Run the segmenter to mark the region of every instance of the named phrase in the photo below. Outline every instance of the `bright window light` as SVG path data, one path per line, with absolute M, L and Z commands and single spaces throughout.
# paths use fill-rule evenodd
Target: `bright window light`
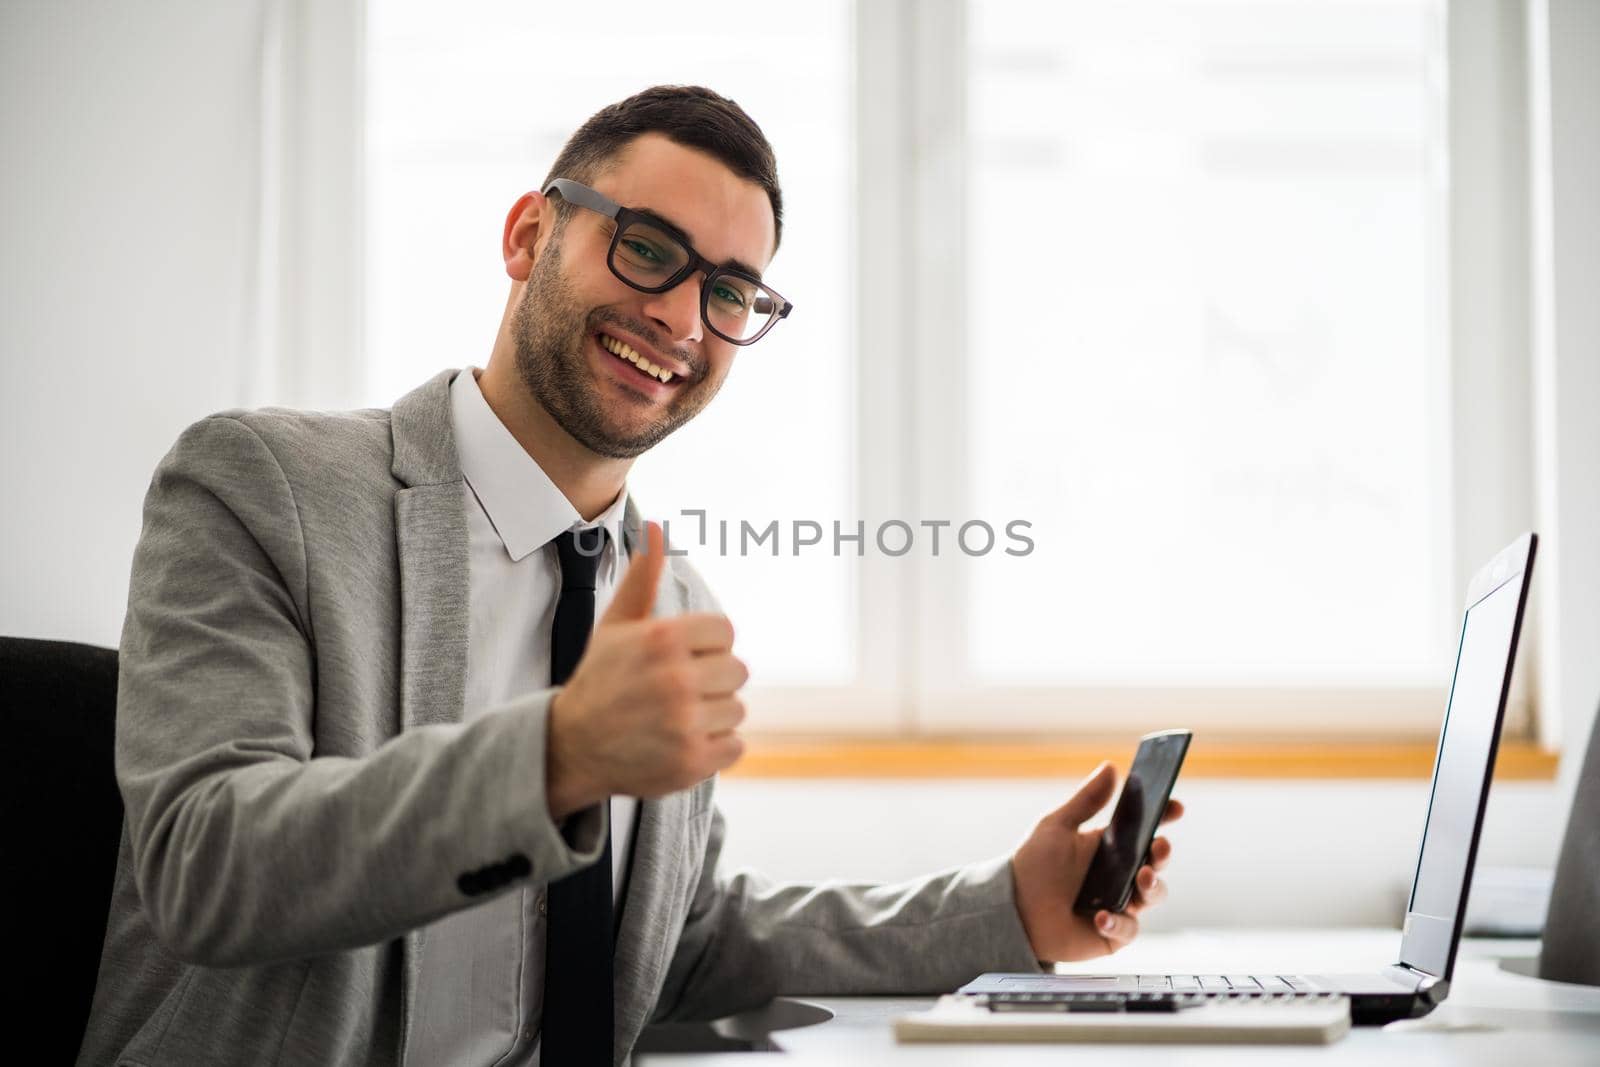
M 1444 53 L 1440 2 L 989 0 L 969 7 L 969 491 L 974 513 L 1028 516 L 1038 548 L 1027 569 L 1003 558 L 975 561 L 969 570 L 968 669 L 976 682 L 1102 685 L 1437 685 L 1450 645 L 1455 598 L 1446 588 L 1449 544 L 1443 318 Z

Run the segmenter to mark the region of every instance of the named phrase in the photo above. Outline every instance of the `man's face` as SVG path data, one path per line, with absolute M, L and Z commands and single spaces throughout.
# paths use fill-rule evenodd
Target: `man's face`
M 605 262 L 615 224 L 598 213 L 571 206 L 563 231 L 547 239 L 549 228 L 541 225 L 540 250 L 511 323 L 518 374 L 534 397 L 565 432 L 600 457 L 631 458 L 643 453 L 698 413 L 720 389 L 738 348 L 707 330 L 700 315 L 700 287 L 704 279 L 698 271 L 666 294 L 646 294 L 633 289 L 613 274 Z M 632 142 L 612 168 L 589 184 L 622 206 L 654 213 L 680 229 L 703 255 L 717 264 L 736 260 L 765 267 L 774 252 L 775 229 L 766 192 L 709 156 L 649 133 Z M 619 340 L 659 368 L 673 372 L 665 383 L 610 350 Z

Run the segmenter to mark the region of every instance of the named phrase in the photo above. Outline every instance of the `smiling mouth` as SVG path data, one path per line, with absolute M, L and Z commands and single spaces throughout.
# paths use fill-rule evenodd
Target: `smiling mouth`
M 604 333 L 594 335 L 600 346 L 619 360 L 632 366 L 637 372 L 662 384 L 670 383 L 676 376 L 672 371 L 656 365 L 641 355 L 627 343 Z

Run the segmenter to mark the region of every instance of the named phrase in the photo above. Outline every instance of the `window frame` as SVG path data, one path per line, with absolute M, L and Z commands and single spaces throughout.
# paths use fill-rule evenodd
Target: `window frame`
M 940 474 L 965 469 L 963 280 L 929 265 L 965 261 L 967 0 L 898 1 L 857 5 L 857 277 L 872 280 L 876 315 L 857 324 L 859 351 L 875 355 L 858 363 L 858 513 L 868 519 L 966 515 L 962 480 Z M 1446 144 L 1435 145 L 1430 249 L 1435 275 L 1446 280 L 1429 307 L 1435 379 L 1446 384 L 1434 397 L 1445 501 L 1435 515 L 1448 558 L 1436 571 L 1437 593 L 1454 605 L 1477 561 L 1532 524 L 1532 436 L 1526 339 L 1526 120 L 1523 34 L 1517 13 L 1496 6 L 1445 0 L 1437 28 L 1446 69 L 1428 72 L 1440 85 L 1432 129 L 1447 131 Z M 1428 686 L 1132 687 L 969 684 L 954 667 L 966 658 L 959 629 L 926 624 L 929 619 L 966 617 L 961 575 L 921 555 L 893 560 L 869 553 L 861 562 L 858 604 L 861 675 L 859 687 L 756 689 L 751 693 L 756 729 L 776 733 L 937 735 L 1016 734 L 1070 736 L 1155 729 L 1174 722 L 1245 736 L 1427 737 L 1435 733 L 1449 678 Z M 1508 736 L 1527 736 L 1536 720 L 1531 668 L 1539 637 L 1529 632 L 1508 710 Z

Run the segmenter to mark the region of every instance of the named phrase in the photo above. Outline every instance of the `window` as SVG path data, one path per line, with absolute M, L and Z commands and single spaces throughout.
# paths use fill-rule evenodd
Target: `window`
M 792 730 L 1119 730 L 1186 722 L 1244 729 L 1426 729 L 1435 724 L 1457 620 L 1448 322 L 1445 3 L 1002 0 L 885 5 L 830 0 L 791 17 L 703 25 L 651 4 L 609 4 L 604 32 L 511 3 L 468 3 L 445 19 L 421 2 L 372 4 L 369 16 L 367 400 L 385 404 L 440 367 L 485 362 L 507 289 L 496 246 L 505 209 L 540 178 L 566 135 L 594 109 L 654 82 L 703 82 L 737 99 L 761 122 L 778 151 L 787 207 L 784 245 L 768 274 L 798 309 L 771 337 L 740 356 L 722 396 L 694 423 L 638 463 L 630 485 L 649 513 L 669 520 L 735 621 L 752 676 L 756 728 Z M 956 530 L 977 519 L 997 534 L 990 550 L 970 556 Z M 778 522 L 778 553 L 740 535 Z M 911 527 L 913 550 L 896 556 L 903 532 L 874 537 L 892 519 Z M 797 521 L 822 527 L 816 549 L 795 547 Z M 1030 550 L 1018 556 L 1007 525 L 1020 519 Z M 941 554 L 931 555 L 930 523 L 941 523 Z M 831 543 L 862 522 L 863 542 Z
M 1091 3 L 973 3 L 968 30 L 968 280 L 965 480 L 973 512 L 1030 516 L 1038 547 L 1024 573 L 1001 556 L 968 567 L 966 670 L 972 684 L 1161 689 L 1421 689 L 1430 706 L 1447 671 L 1459 593 L 1449 587 L 1445 339 L 1443 17 L 1432 0 L 1387 4 Z

